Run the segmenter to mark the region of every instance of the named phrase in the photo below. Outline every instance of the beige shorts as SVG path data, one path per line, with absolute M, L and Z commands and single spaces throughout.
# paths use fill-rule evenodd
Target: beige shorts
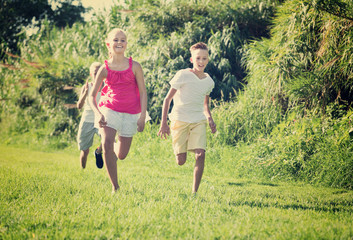
M 175 120 L 171 122 L 171 128 L 172 142 L 175 156 L 180 153 L 185 153 L 188 151 L 193 151 L 196 149 L 202 149 L 206 150 L 206 134 L 207 122 L 206 120 L 196 123 L 189 123 Z

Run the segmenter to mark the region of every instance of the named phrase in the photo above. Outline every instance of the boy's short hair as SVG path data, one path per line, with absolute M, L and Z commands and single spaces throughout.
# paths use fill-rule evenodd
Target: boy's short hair
M 190 47 L 190 52 L 191 52 L 198 49 L 207 50 L 208 52 L 208 48 L 206 44 L 202 42 L 199 42 L 195 44 Z
M 90 74 L 93 74 L 94 78 L 95 77 L 98 71 L 101 66 L 101 63 L 97 62 L 93 62 L 90 67 Z

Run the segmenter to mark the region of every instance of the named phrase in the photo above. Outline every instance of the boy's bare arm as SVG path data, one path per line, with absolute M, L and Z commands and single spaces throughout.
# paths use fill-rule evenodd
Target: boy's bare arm
M 166 139 L 170 134 L 170 129 L 167 122 L 167 117 L 170 104 L 177 90 L 173 88 L 171 88 L 167 94 L 167 95 L 164 100 L 163 103 L 162 113 L 161 124 L 158 134 L 159 137 L 160 135 L 162 139 L 164 138 Z
M 83 87 L 82 87 L 79 99 L 77 103 L 77 108 L 80 109 L 82 108 L 85 102 L 87 96 L 88 90 L 88 79 Z
M 209 108 L 209 95 L 207 95 L 205 96 L 204 105 L 204 113 L 208 121 L 209 125 L 211 129 L 211 132 L 214 133 L 217 131 L 216 126 L 216 125 L 213 120 L 210 109 Z

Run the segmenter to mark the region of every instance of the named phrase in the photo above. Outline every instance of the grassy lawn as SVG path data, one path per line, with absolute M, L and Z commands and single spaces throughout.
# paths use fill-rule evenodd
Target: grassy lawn
M 119 183 L 122 189 L 116 194 L 111 194 L 111 186 L 105 169 L 95 168 L 94 156 L 90 154 L 86 170 L 80 169 L 78 149 L 48 152 L 23 149 L 2 145 L 0 149 L 3 154 L 0 161 L 0 239 L 353 239 L 353 191 L 341 189 L 319 187 L 298 183 L 261 181 L 255 178 L 240 178 L 233 175 L 233 170 L 228 163 L 223 165 L 208 160 L 203 179 L 197 197 L 191 194 L 193 163 L 191 154 L 189 160 L 183 167 L 177 166 L 172 155 L 169 142 L 157 140 L 158 144 L 145 142 L 142 136 L 135 141 L 130 154 L 127 159 L 118 163 Z M 143 151 L 138 147 L 143 144 L 151 145 Z M 234 161 L 228 152 L 226 161 Z

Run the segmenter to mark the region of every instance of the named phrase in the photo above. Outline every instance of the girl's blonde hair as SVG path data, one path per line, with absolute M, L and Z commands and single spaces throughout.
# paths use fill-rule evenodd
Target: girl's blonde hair
M 114 33 L 114 35 L 119 32 L 122 32 L 126 37 L 126 35 L 125 31 L 119 28 L 115 28 L 111 30 L 110 30 L 108 34 L 107 33 L 107 38 L 105 39 L 105 43 L 107 44 L 109 40 L 112 36 Z M 113 57 L 112 56 L 111 52 L 110 51 L 108 47 L 109 54 L 109 58 Z
M 126 37 L 126 35 L 125 31 L 119 28 L 115 28 L 111 30 L 110 30 L 108 34 L 107 33 L 107 38 L 105 40 L 106 44 L 107 43 L 109 38 L 114 34 L 119 33 L 117 32 L 122 32 Z

